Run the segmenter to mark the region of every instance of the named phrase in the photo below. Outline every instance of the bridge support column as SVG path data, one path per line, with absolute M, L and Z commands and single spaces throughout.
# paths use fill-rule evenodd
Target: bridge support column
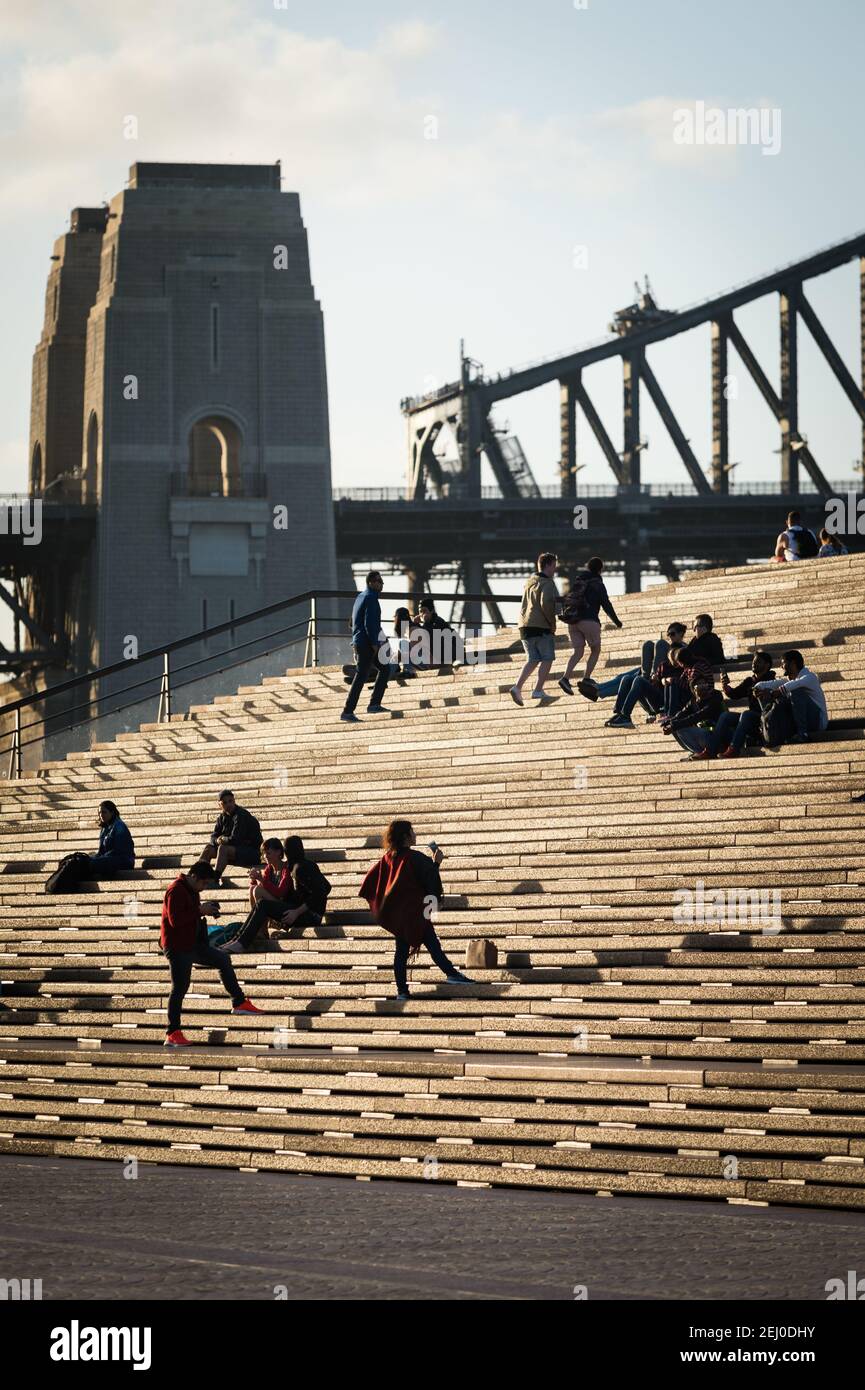
M 560 485 L 562 497 L 576 497 L 577 491 L 577 393 L 580 383 L 580 375 L 574 378 L 560 381 L 560 434 L 561 442 L 560 465 Z
M 406 577 L 410 604 L 416 611 L 418 601 L 425 596 L 429 585 L 429 567 L 421 564 L 408 563 L 404 567 L 404 573 Z
M 795 493 L 799 491 L 799 467 L 798 452 L 792 446 L 798 439 L 798 324 L 795 286 L 780 294 L 781 382 L 781 481 L 783 490 Z
M 630 545 L 625 557 L 624 568 L 625 590 L 628 594 L 641 592 L 642 566 L 642 558 L 638 551 L 633 545 Z
M 484 590 L 485 575 L 482 557 L 467 557 L 463 562 L 462 567 L 465 583 L 465 592 L 471 594 L 480 595 Z M 469 629 L 482 630 L 481 625 L 483 614 L 483 601 L 472 600 L 464 602 L 463 614 L 466 625 Z
M 623 484 L 638 487 L 640 483 L 640 382 L 643 357 L 642 349 L 630 352 L 623 357 L 624 450 L 622 462 Z
M 727 388 L 728 366 L 728 323 L 724 319 L 712 322 L 712 417 L 713 427 L 712 450 L 712 487 L 715 492 L 726 495 L 729 491 L 729 433 Z

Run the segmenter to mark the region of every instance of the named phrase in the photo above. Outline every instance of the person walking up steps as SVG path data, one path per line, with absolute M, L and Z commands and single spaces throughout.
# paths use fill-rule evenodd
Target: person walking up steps
M 443 856 L 442 851 L 431 842 L 432 859 L 416 850 L 416 836 L 410 821 L 394 819 L 383 836 L 384 855 L 367 873 L 358 894 L 368 902 L 375 921 L 396 938 L 394 969 L 398 1001 L 409 1000 L 407 974 L 408 960 L 418 954 L 422 944 L 428 950 L 434 962 L 445 974 L 447 984 L 468 985 L 474 982 L 457 970 L 445 953 L 433 926 L 433 919 L 443 896 L 443 890 L 439 869 Z
M 553 665 L 555 652 L 556 608 L 560 600 L 553 576 L 558 562 L 557 556 L 551 552 L 544 552 L 538 558 L 536 572 L 525 582 L 519 620 L 519 633 L 527 660 L 515 684 L 510 690 L 511 697 L 517 705 L 523 706 L 522 689 L 529 676 L 537 670 L 536 682 L 531 694 L 533 699 L 541 700 L 545 698 L 544 685 Z
M 384 586 L 381 574 L 371 570 L 367 576 L 365 589 L 356 597 L 352 614 L 352 641 L 356 662 L 356 673 L 347 696 L 345 706 L 340 717 L 343 722 L 358 722 L 355 709 L 370 671 L 378 664 L 379 670 L 371 695 L 368 710 L 370 714 L 387 713 L 382 701 L 390 676 L 391 658 L 389 645 L 383 632 L 379 596 Z
M 181 1030 L 181 1012 L 183 1000 L 188 990 L 194 965 L 216 969 L 232 1002 L 232 1012 L 236 1014 L 257 1014 L 262 1012 L 246 996 L 238 982 L 229 955 L 208 945 L 206 915 L 218 915 L 219 907 L 215 900 L 201 901 L 200 892 L 215 885 L 215 873 L 209 863 L 200 862 L 193 865 L 186 874 L 181 873 L 165 893 L 162 908 L 160 943 L 170 967 L 172 986 L 168 1006 L 168 1030 L 164 1046 L 177 1047 L 191 1045 Z
M 581 661 L 587 644 L 590 648 L 584 675 L 577 688 L 591 698 L 594 685 L 591 676 L 601 653 L 600 609 L 604 611 L 616 627 L 621 629 L 623 625 L 616 614 L 601 576 L 603 569 L 603 560 L 594 556 L 587 563 L 586 567 L 578 572 L 572 589 L 563 602 L 563 620 L 567 623 L 573 649 L 564 674 L 558 683 L 565 694 L 573 695 L 570 678 Z

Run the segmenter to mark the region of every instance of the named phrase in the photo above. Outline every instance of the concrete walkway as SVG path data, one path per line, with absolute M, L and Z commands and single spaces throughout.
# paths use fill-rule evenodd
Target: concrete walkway
M 280 1294 L 291 1299 L 401 1300 L 492 1299 L 573 1300 L 575 1286 L 586 1286 L 589 1300 L 826 1300 L 826 1281 L 865 1269 L 865 1215 L 676 1201 L 594 1197 L 501 1189 L 477 1190 L 440 1185 L 209 1170 L 140 1164 L 137 1178 L 124 1178 L 122 1165 L 96 1161 L 0 1156 L 0 1278 L 42 1279 L 44 1299 L 272 1300 Z

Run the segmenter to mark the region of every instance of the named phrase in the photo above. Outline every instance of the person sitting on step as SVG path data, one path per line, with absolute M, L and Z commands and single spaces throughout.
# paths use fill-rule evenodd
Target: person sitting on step
M 831 533 L 824 527 L 819 534 L 820 547 L 818 553 L 818 558 L 823 558 L 849 554 L 849 550 L 840 539 L 838 535 Z
M 825 696 L 818 676 L 806 667 L 802 653 L 794 648 L 782 654 L 782 666 L 785 674 L 784 678 L 760 681 L 754 685 L 755 693 L 769 695 L 771 706 L 764 719 L 765 740 L 767 747 L 775 748 L 789 742 L 806 742 L 814 734 L 828 728 L 828 713 Z
M 437 613 L 433 599 L 425 598 L 419 601 L 417 622 L 425 635 L 425 646 L 424 659 L 421 665 L 433 667 L 460 664 L 458 659 L 461 655 L 458 636 L 453 627 Z
M 264 841 L 262 848 L 264 867 L 250 870 L 250 888 L 249 892 L 250 910 L 240 930 L 217 949 L 233 953 L 252 949 L 262 933 L 266 939 L 267 923 L 272 920 L 282 922 L 287 913 L 289 897 L 293 894 L 294 887 L 290 868 L 286 861 L 282 841 L 275 836 Z
M 675 638 L 649 676 L 639 671 L 630 682 L 624 682 L 617 697 L 613 715 L 605 723 L 605 727 L 634 729 L 632 713 L 639 702 L 648 715 L 648 722 L 654 722 L 660 712 L 672 717 L 690 694 L 688 687 L 688 674 L 679 663 L 684 646 L 681 639 L 685 634 L 684 625 L 676 624 L 667 630 L 675 633 Z
M 665 735 L 674 735 L 680 746 L 689 752 L 692 760 L 703 760 L 709 757 L 708 747 L 713 730 L 724 711 L 724 702 L 720 691 L 716 690 L 711 675 L 701 674 L 692 680 L 692 697 L 675 716 L 660 720 L 662 731 Z
M 634 680 L 641 675 L 648 679 L 653 679 L 670 651 L 671 646 L 682 644 L 687 629 L 684 624 L 674 622 L 669 625 L 664 636 L 655 641 L 648 639 L 643 643 L 640 665 L 626 670 L 604 682 L 582 682 L 577 687 L 581 695 L 593 702 L 603 698 L 617 697 L 616 713 L 620 712 L 618 696 L 625 699 Z
M 447 984 L 466 985 L 474 983 L 455 968 L 445 953 L 432 924 L 444 894 L 439 869 L 443 857 L 442 851 L 431 841 L 432 859 L 416 850 L 416 833 L 408 820 L 393 820 L 382 838 L 384 854 L 368 871 L 358 894 L 368 902 L 374 920 L 396 939 L 394 970 L 398 1000 L 403 1002 L 409 999 L 407 972 L 409 960 L 418 954 L 422 945 L 428 950 L 434 962 L 444 972 Z
M 711 615 L 705 613 L 696 615 L 693 625 L 694 637 L 685 647 L 681 657 L 681 664 L 693 672 L 702 665 L 711 670 L 720 668 L 726 662 L 721 640 L 713 630 L 713 620 Z
M 763 745 L 762 725 L 763 705 L 753 690 L 757 682 L 775 679 L 771 653 L 764 651 L 756 651 L 752 659 L 751 673 L 735 686 L 731 686 L 726 669 L 722 673 L 722 692 L 728 706 L 717 722 L 708 745 L 708 757 L 734 758 L 742 754 L 748 744 Z M 740 713 L 729 708 L 732 704 L 746 704 L 747 708 Z
M 258 820 L 247 810 L 238 804 L 231 790 L 226 789 L 221 792 L 218 799 L 221 811 L 215 823 L 210 839 L 200 854 L 201 861 L 208 863 L 215 858 L 214 871 L 218 881 L 221 877 L 227 864 L 248 867 L 257 867 L 261 861 L 261 829 Z
M 600 655 L 602 642 L 600 618 L 602 608 L 617 629 L 623 626 L 616 613 L 601 575 L 603 571 L 603 559 L 593 556 L 575 577 L 573 586 L 562 602 L 562 616 L 567 625 L 573 649 L 564 673 L 558 683 L 565 694 L 573 695 L 570 678 L 580 663 L 587 644 L 589 651 L 584 674 L 577 687 L 587 698 L 592 698 L 591 691 L 594 684 L 591 677 Z
M 414 635 L 421 625 L 412 618 L 408 607 L 400 607 L 395 610 L 393 627 L 394 636 L 391 642 L 391 648 L 394 658 L 389 667 L 391 679 L 401 676 L 413 679 L 417 674 L 417 668 L 412 660 L 412 648 Z
M 201 901 L 202 891 L 217 884 L 213 868 L 207 862 L 199 862 L 176 878 L 164 895 L 161 919 L 160 944 L 170 968 L 172 986 L 168 1004 L 168 1028 L 165 1045 L 169 1047 L 181 1047 L 191 1045 L 181 1030 L 181 1013 L 183 1000 L 189 988 L 194 964 L 218 970 L 223 985 L 232 1002 L 232 1012 L 236 1014 L 257 1014 L 262 1012 L 247 997 L 238 982 L 232 965 L 225 953 L 208 944 L 206 917 L 218 915 L 219 907 L 217 900 Z
M 101 827 L 96 855 L 77 852 L 65 856 L 46 884 L 46 891 L 50 893 L 75 892 L 82 882 L 114 878 L 121 871 L 134 869 L 135 863 L 134 843 L 130 831 L 120 816 L 116 804 L 107 800 L 99 804 L 97 824 Z

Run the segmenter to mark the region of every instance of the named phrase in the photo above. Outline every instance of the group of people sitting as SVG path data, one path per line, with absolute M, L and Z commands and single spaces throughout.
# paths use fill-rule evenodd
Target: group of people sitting
M 383 630 L 379 596 L 385 584 L 380 572 L 371 570 L 366 578 L 366 585 L 355 601 L 351 619 L 354 666 L 343 669 L 350 686 L 341 716 L 342 722 L 359 723 L 355 711 L 365 684 L 374 681 L 367 709 L 368 714 L 385 714 L 389 712 L 383 703 L 388 681 L 400 676 L 412 678 L 421 670 L 436 666 L 455 664 L 458 653 L 457 633 L 436 611 L 434 601 L 428 598 L 419 600 L 415 616 L 405 605 L 396 609 L 393 621 L 393 634 L 390 638 Z
M 208 926 L 208 919 L 221 915 L 218 901 L 201 897 L 219 884 L 215 867 L 203 858 L 175 879 L 164 895 L 160 940 L 171 974 L 166 1047 L 190 1046 L 182 1030 L 182 1008 L 194 965 L 216 969 L 236 1014 L 261 1014 L 240 986 L 230 957 L 233 952 L 252 949 L 269 922 L 276 919 L 282 927 L 298 927 L 322 921 L 331 887 L 316 864 L 306 858 L 299 836 L 290 836 L 284 843 L 273 837 L 260 844 L 260 868 L 250 869 L 250 912 L 240 931 L 221 941 L 221 928 Z M 410 961 L 424 946 L 451 986 L 473 984 L 447 957 L 433 925 L 444 895 L 440 871 L 444 853 L 431 841 L 431 857 L 416 849 L 417 838 L 411 822 L 397 819 L 389 824 L 382 841 L 383 854 L 366 874 L 358 894 L 368 902 L 374 920 L 395 938 L 394 969 L 397 1002 L 410 999 L 407 974 Z M 206 848 L 229 851 L 225 864 L 249 857 L 250 843 L 244 837 L 253 818 L 226 792 L 220 798 L 223 809 L 215 829 L 225 832 L 214 836 Z M 233 809 L 227 813 L 224 798 L 230 796 Z M 232 827 L 226 827 L 224 815 L 231 815 Z M 231 839 L 236 830 L 241 838 Z
M 828 726 L 827 704 L 818 675 L 808 669 L 801 651 L 792 648 L 781 656 L 783 675 L 778 677 L 771 652 L 757 650 L 752 657 L 750 673 L 735 685 L 730 680 L 722 644 L 710 614 L 697 614 L 689 637 L 685 623 L 672 622 L 661 639 L 643 643 L 641 663 L 600 684 L 592 676 L 601 651 L 600 611 L 604 611 L 618 629 L 622 627 L 602 580 L 603 560 L 594 556 L 576 576 L 568 593 L 562 598 L 553 577 L 559 560 L 552 552 L 539 555 L 536 573 L 525 582 L 519 629 L 527 660 L 509 695 L 522 707 L 525 682 L 534 676 L 531 696 L 542 704 L 548 699 L 545 688 L 555 657 L 555 633 L 559 615 L 568 628 L 572 651 L 558 685 L 568 697 L 574 694 L 572 679 L 588 647 L 585 669 L 575 688 L 587 700 L 615 697 L 614 713 L 604 724 L 613 729 L 634 729 L 633 713 L 638 704 L 646 711 L 648 723 L 658 723 L 664 735 L 673 736 L 693 761 L 736 757 L 754 745 L 772 748 L 791 742 L 803 742 Z
M 850 552 L 837 535 L 830 533 L 825 527 L 820 530 L 818 538 L 811 529 L 804 524 L 802 516 L 797 509 L 788 514 L 786 527 L 777 538 L 773 559 L 776 563 L 792 563 L 811 558 L 827 558 L 840 555 L 845 555 Z

